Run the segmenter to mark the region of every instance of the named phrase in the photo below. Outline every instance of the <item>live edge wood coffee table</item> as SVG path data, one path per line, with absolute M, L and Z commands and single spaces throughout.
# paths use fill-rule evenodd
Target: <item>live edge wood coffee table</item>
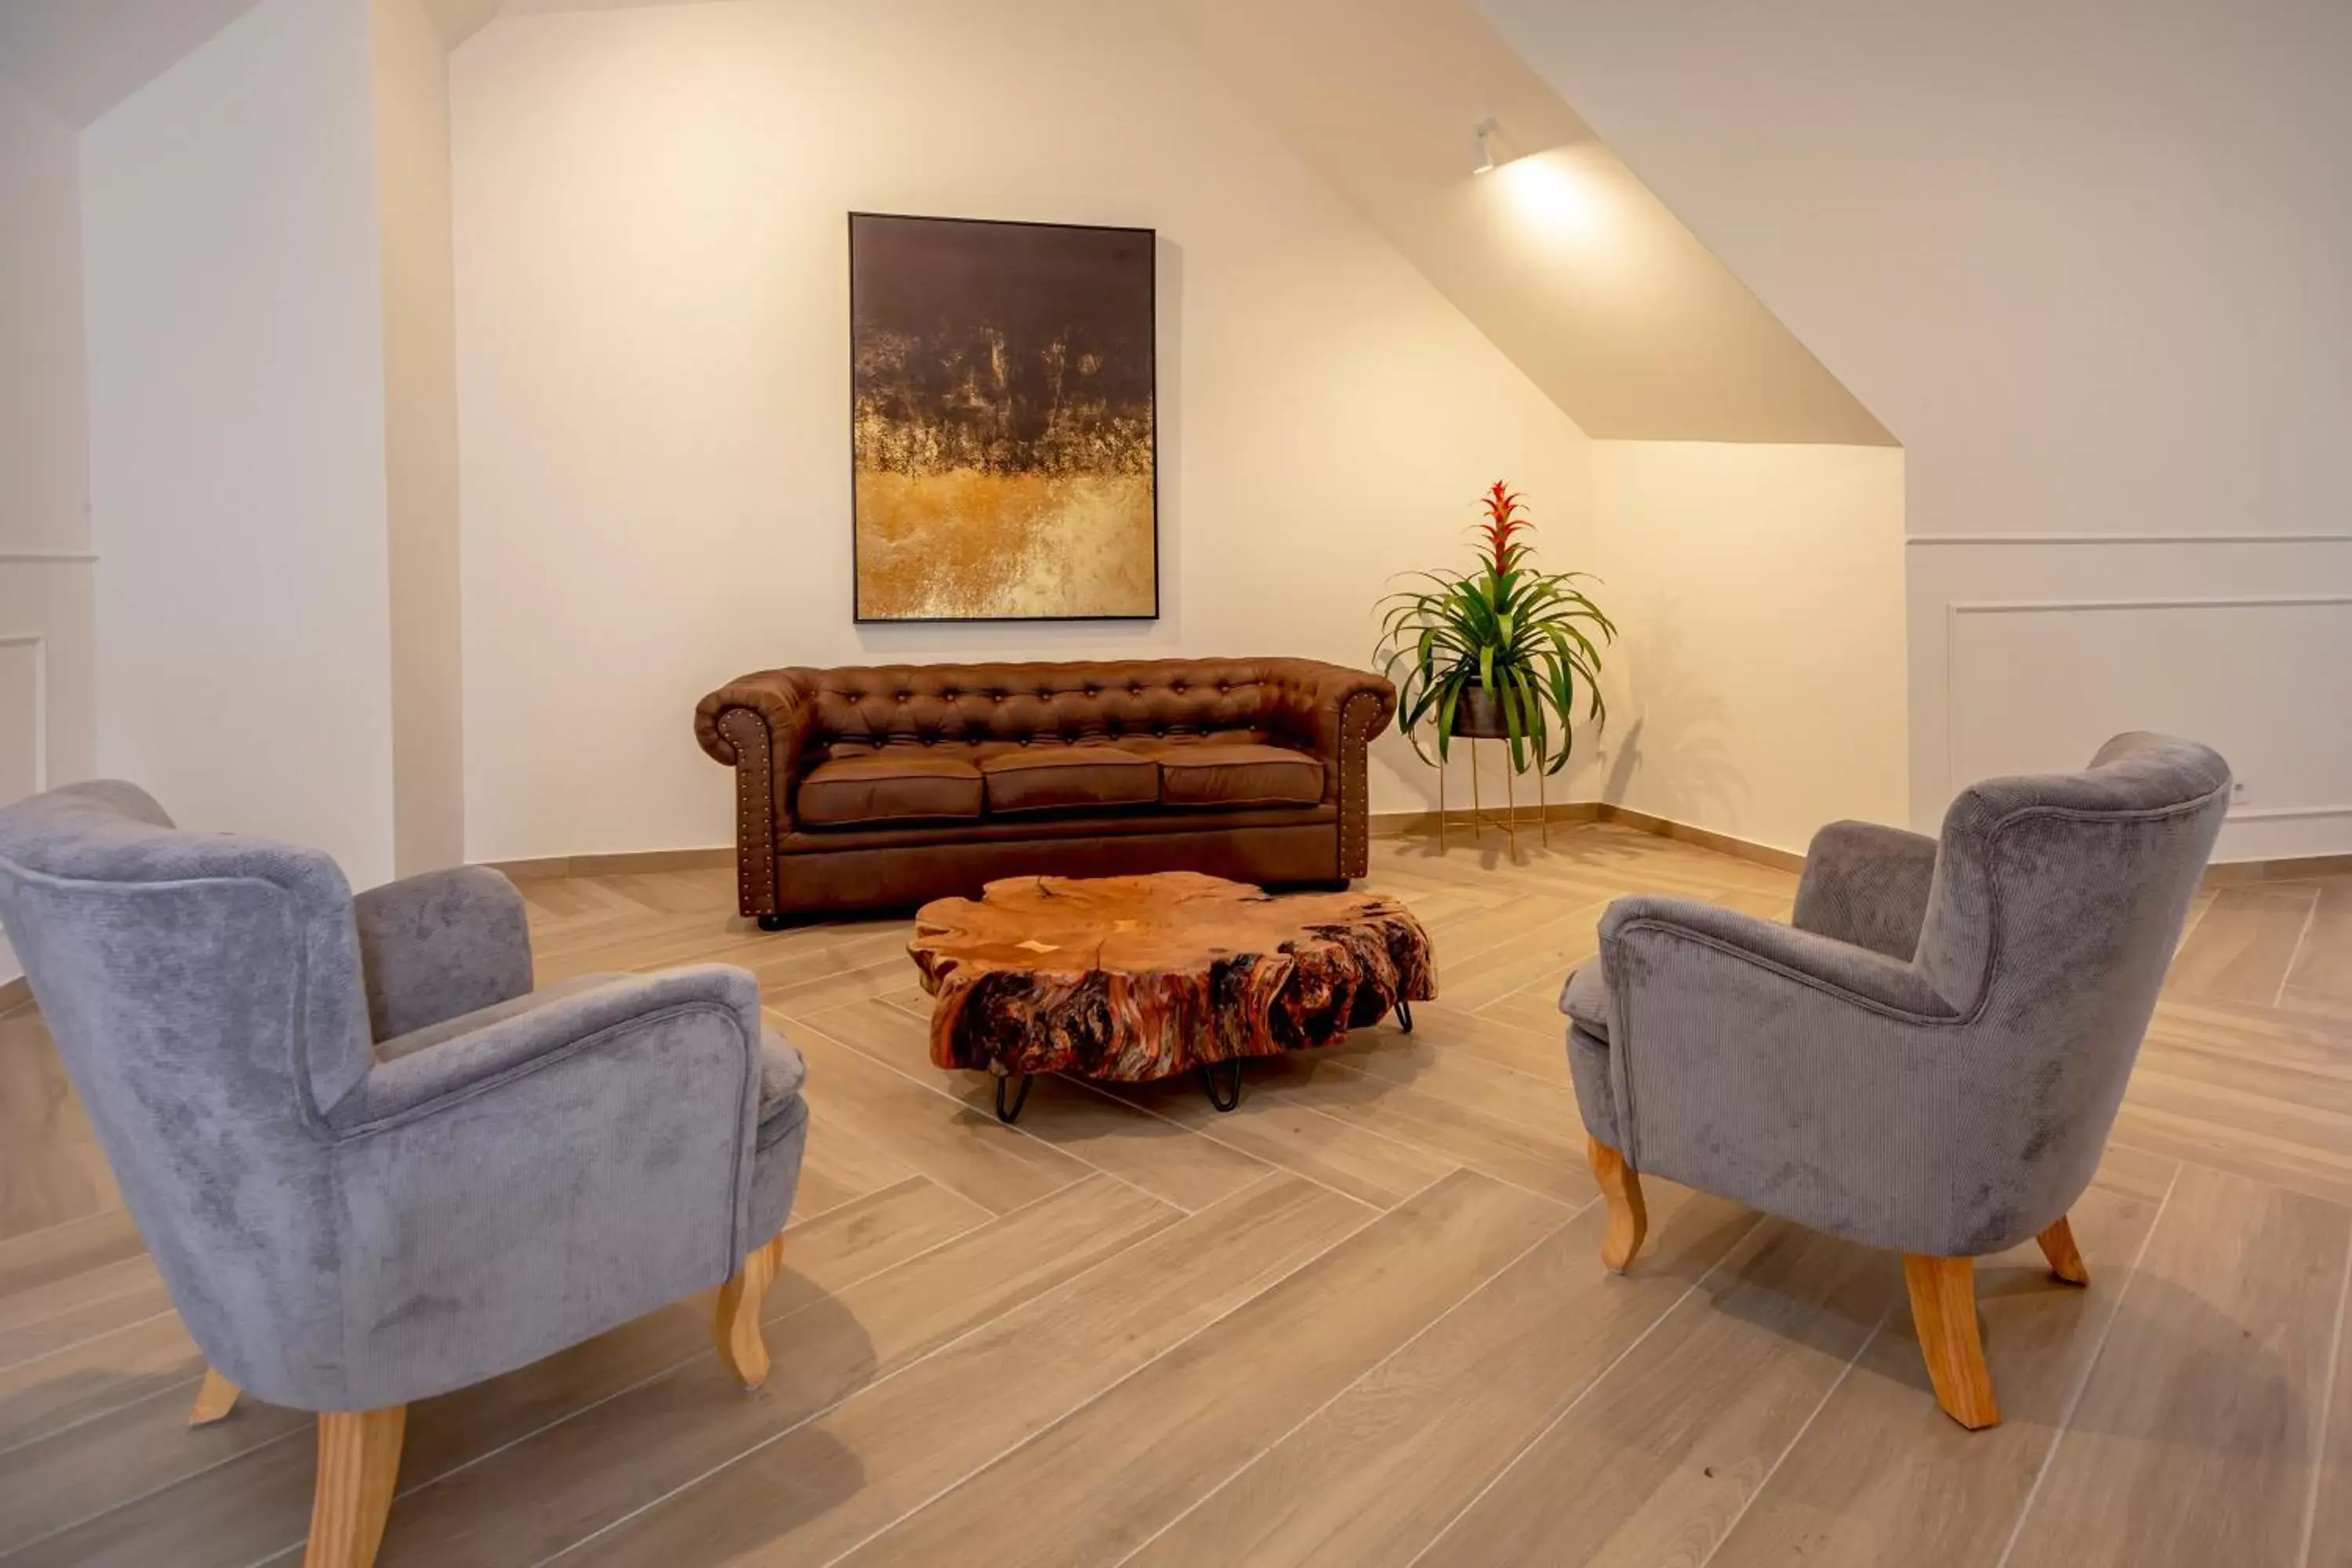
M 1410 1002 L 1434 996 L 1430 938 L 1402 903 L 1382 895 L 1337 894 L 1282 895 L 1192 872 L 1089 879 L 1034 876 L 989 883 L 980 900 L 940 900 L 919 910 L 909 950 L 935 1002 L 930 1040 L 936 1066 L 992 1072 L 998 1117 L 1017 1120 L 1033 1074 L 1056 1071 L 1097 1081 L 1145 1082 L 1197 1071 L 1215 1109 L 1229 1111 L 1239 1103 L 1242 1060 L 1328 1045 L 1395 1010 L 1403 1029 L 1412 1029 Z

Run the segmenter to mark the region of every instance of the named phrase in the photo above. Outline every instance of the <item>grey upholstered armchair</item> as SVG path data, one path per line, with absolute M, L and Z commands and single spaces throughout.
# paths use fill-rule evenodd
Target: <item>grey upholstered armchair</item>
M 2092 1177 L 2228 801 L 2231 777 L 2221 757 L 2194 742 L 2137 732 L 2116 737 L 2079 773 L 1988 780 L 1958 795 L 1937 839 L 1858 823 L 1832 824 L 1812 841 L 1789 926 L 1685 900 L 1641 896 L 1615 901 L 1602 917 L 1601 958 L 1572 974 L 1562 996 L 1575 1088 L 1612 1221 L 1602 1257 L 1612 1269 L 1629 1266 L 1645 1228 L 1637 1172 L 1651 1172 L 1847 1238 L 1903 1252 L 1914 1316 L 1939 1405 L 1966 1427 L 1999 1420 L 1977 1329 L 1972 1260 L 2036 1236 L 2060 1278 L 2087 1283 L 2065 1216 Z
M 241 1387 L 271 1403 L 320 1413 L 310 1563 L 372 1562 L 393 1494 L 407 1404 L 508 1372 L 700 1289 L 720 1284 L 718 1346 L 748 1387 L 767 1375 L 759 1304 L 774 1274 L 807 1132 L 800 1056 L 762 1026 L 753 977 L 721 965 L 580 979 L 535 992 L 522 900 L 500 875 L 475 868 L 410 878 L 354 898 L 326 855 L 252 838 L 183 832 L 138 788 L 105 781 L 62 788 L 0 811 L 0 916 L 174 1303 L 212 1366 L 193 1419 L 226 1415 Z

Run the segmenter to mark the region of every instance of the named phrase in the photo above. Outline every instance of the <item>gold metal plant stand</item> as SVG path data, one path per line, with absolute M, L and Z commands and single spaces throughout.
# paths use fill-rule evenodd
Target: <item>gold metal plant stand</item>
M 1482 830 L 1490 826 L 1505 831 L 1510 858 L 1515 864 L 1520 863 L 1517 837 L 1517 811 L 1514 784 L 1516 770 L 1511 767 L 1507 739 L 1502 742 L 1505 748 L 1507 815 L 1497 816 L 1484 811 L 1479 796 L 1477 737 L 1456 732 L 1453 738 L 1468 743 L 1473 799 L 1471 830 L 1474 847 Z M 1437 823 L 1437 842 L 1440 854 L 1444 853 L 1446 819 L 1444 760 L 1441 755 L 1436 767 L 1439 776 L 1439 810 Z M 1539 764 L 1536 769 L 1538 801 L 1538 826 L 1540 844 L 1548 849 L 1548 806 L 1543 770 Z

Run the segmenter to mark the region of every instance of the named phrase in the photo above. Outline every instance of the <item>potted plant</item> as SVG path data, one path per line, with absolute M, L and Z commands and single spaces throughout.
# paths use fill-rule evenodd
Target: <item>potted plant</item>
M 1375 656 L 1399 689 L 1400 725 L 1423 760 L 1431 760 L 1418 731 L 1425 720 L 1433 725 L 1438 764 L 1442 765 L 1454 735 L 1507 741 L 1513 772 L 1559 773 L 1570 759 L 1577 707 L 1595 727 L 1605 722 L 1606 710 L 1598 684 L 1601 646 L 1614 641 L 1614 625 L 1575 584 L 1593 580 L 1582 573 L 1543 573 L 1531 563 L 1532 546 L 1517 536 L 1532 528 L 1519 497 L 1497 481 L 1483 498 L 1484 521 L 1472 527 L 1483 559 L 1472 574 L 1414 573 L 1431 585 L 1394 593 L 1382 601 L 1381 639 Z

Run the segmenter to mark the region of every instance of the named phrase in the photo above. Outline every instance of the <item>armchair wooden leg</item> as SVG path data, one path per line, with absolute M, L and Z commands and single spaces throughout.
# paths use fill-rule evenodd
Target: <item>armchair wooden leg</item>
M 770 1372 L 770 1359 L 761 1330 L 761 1312 L 764 1297 L 780 1270 L 784 1239 L 781 1234 L 746 1257 L 739 1271 L 719 1290 L 713 1338 L 721 1357 L 748 1391 L 762 1386 Z
M 1939 1407 L 1962 1426 L 1974 1430 L 1996 1426 L 2000 1418 L 1991 1381 L 1985 1362 L 1976 1308 L 1972 1258 L 1904 1255 L 1906 1285 L 1917 1336 Z
M 376 1558 L 394 1495 L 404 1432 L 405 1406 L 370 1411 L 321 1413 L 319 1417 L 318 1473 L 305 1568 L 371 1568 Z
M 2063 1216 L 2037 1236 L 2037 1241 L 2053 1273 L 2061 1280 L 2079 1286 L 2087 1286 L 2090 1281 L 2086 1267 L 2073 1237 L 2068 1217 Z
M 1601 1253 L 1605 1266 L 1612 1271 L 1623 1273 L 1638 1252 L 1646 1234 L 1646 1212 L 1638 1173 L 1626 1163 L 1619 1151 L 1588 1136 L 1588 1158 L 1608 1207 L 1610 1221 Z
M 215 1370 L 207 1367 L 205 1378 L 191 1412 L 188 1424 L 193 1427 L 206 1426 L 225 1418 L 231 1414 L 240 1395 L 240 1390 Z

